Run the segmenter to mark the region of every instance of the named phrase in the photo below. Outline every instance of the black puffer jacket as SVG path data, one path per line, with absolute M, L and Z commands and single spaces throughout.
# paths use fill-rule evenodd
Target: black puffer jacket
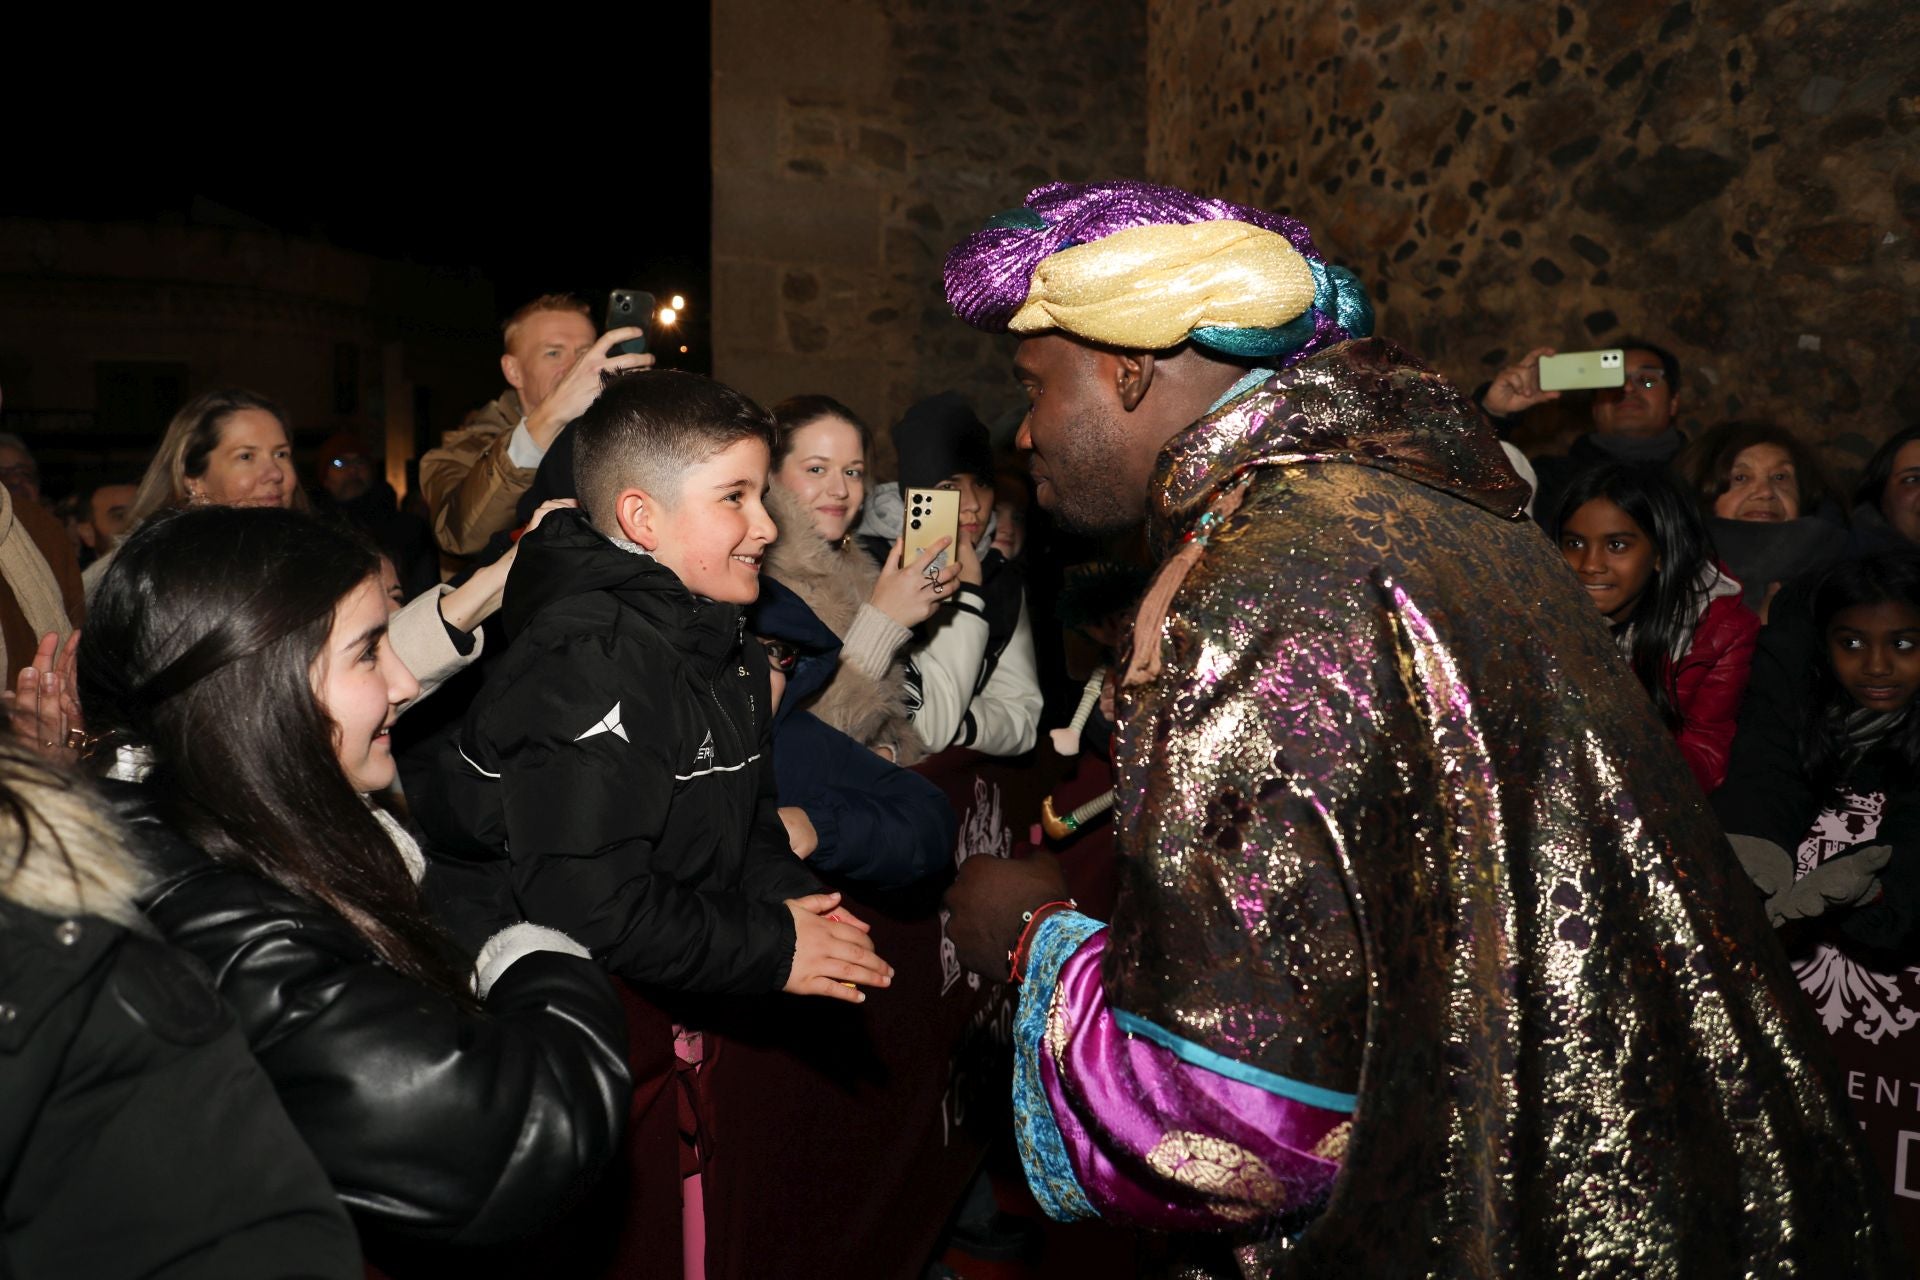
M 149 1277 L 359 1277 L 361 1257 L 351 1224 L 205 975 L 190 959 L 141 934 L 132 899 L 145 879 L 87 793 L 6 762 L 4 788 L 32 811 L 25 858 L 17 858 L 17 827 L 0 815 L 0 1276 Z
M 543 951 L 520 958 L 494 984 L 481 1013 L 471 1011 L 381 964 L 357 932 L 336 915 L 242 868 L 215 863 L 155 817 L 138 784 L 115 784 L 111 794 L 160 882 L 142 897 L 142 908 L 169 941 L 207 966 L 288 1112 L 349 1207 L 379 1230 L 461 1244 L 481 1244 L 527 1236 L 568 1207 L 613 1152 L 624 1123 L 631 1089 L 623 1009 L 606 979 L 586 959 Z
M 507 917 L 559 928 L 589 948 L 604 967 L 633 982 L 673 991 L 751 993 L 779 990 L 791 967 L 796 937 L 786 899 L 822 891 L 818 881 L 791 852 L 772 779 L 768 675 L 762 647 L 744 641 L 742 609 L 693 596 L 670 569 L 599 534 L 578 512 L 561 510 L 523 539 L 506 589 L 505 624 L 512 643 L 441 761 L 438 786 L 416 799 L 414 814 L 435 842 L 427 889 L 460 935 L 471 940 Z

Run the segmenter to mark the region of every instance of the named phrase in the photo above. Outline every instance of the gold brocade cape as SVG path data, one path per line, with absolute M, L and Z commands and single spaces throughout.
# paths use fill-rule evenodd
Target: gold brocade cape
M 1236 1241 L 1196 1242 L 1209 1272 L 1352 1278 L 1432 1276 L 1871 1276 L 1904 1274 L 1814 1022 L 1769 927 L 1673 742 L 1558 553 L 1521 512 L 1526 493 L 1480 414 L 1443 379 L 1382 340 L 1350 341 L 1291 367 L 1196 423 L 1163 450 L 1150 497 L 1150 537 L 1165 556 L 1234 488 L 1240 505 L 1211 532 L 1158 630 L 1160 673 L 1119 696 L 1116 833 L 1123 882 L 1103 972 L 1110 1004 L 1245 1065 L 1358 1097 L 1342 1170 L 1322 1213 Z

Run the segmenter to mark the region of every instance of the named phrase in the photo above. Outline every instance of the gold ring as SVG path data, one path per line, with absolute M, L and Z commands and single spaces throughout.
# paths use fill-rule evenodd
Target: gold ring
M 89 737 L 84 730 L 77 728 L 70 728 L 67 734 L 65 744 L 69 749 L 82 750 L 89 742 Z

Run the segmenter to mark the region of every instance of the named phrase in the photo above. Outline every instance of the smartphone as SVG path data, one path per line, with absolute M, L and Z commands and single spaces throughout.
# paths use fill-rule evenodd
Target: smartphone
M 1624 349 L 1603 349 L 1590 351 L 1572 352 L 1543 357 L 1538 364 L 1539 385 L 1542 391 L 1584 390 L 1623 387 L 1625 380 Z
M 905 527 L 903 531 L 902 566 L 912 564 L 929 546 L 943 538 L 949 539 L 947 547 L 938 553 L 930 563 L 935 569 L 944 569 L 953 555 L 953 542 L 958 536 L 958 495 L 957 491 L 928 488 L 908 488 L 905 495 Z
M 655 298 L 650 292 L 631 289 L 613 289 L 609 295 L 603 332 L 618 328 L 636 326 L 643 328 L 641 337 L 614 344 L 609 350 L 610 355 L 640 354 L 647 350 L 647 342 L 644 330 L 652 321 L 655 311 Z

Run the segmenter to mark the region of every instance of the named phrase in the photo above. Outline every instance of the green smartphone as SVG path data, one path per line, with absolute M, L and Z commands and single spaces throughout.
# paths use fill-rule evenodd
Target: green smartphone
M 1622 387 L 1625 381 L 1624 349 L 1602 349 L 1589 351 L 1572 352 L 1542 357 L 1538 366 L 1539 384 L 1542 391 L 1589 390 Z

